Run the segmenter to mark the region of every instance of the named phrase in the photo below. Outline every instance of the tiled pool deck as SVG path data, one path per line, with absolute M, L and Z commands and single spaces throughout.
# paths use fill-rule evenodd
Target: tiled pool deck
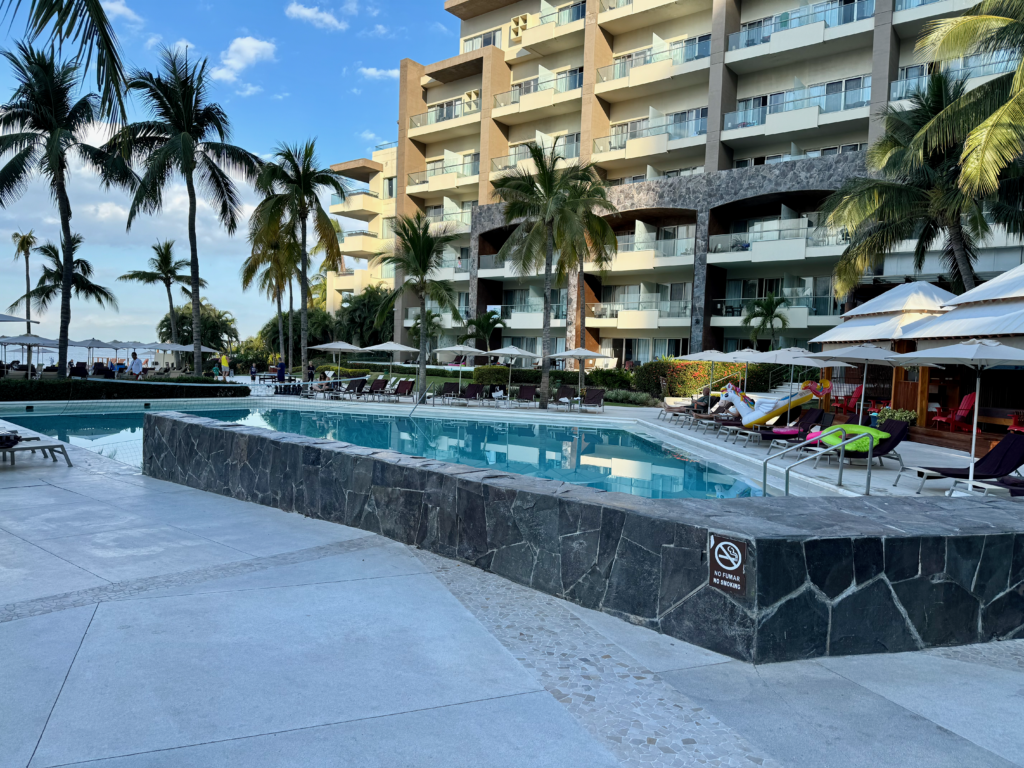
M 170 766 L 558 766 L 1024 766 L 1024 640 L 902 654 L 834 658 L 753 667 L 514 584 L 494 575 L 360 531 L 157 481 L 83 449 L 71 448 L 74 468 L 26 456 L 16 468 L 0 465 L 0 727 L 0 766 L 59 766 L 89 762 L 119 768 Z

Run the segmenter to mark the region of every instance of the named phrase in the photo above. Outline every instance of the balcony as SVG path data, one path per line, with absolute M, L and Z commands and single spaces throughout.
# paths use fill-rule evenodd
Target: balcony
M 695 247 L 695 238 L 664 239 L 660 240 L 650 237 L 629 233 L 617 235 L 618 249 L 612 260 L 610 272 L 621 274 L 637 273 L 642 274 L 656 268 L 662 268 L 682 266 L 692 266 Z
M 784 297 L 786 302 L 785 313 L 789 321 L 789 329 L 802 329 L 812 327 L 827 327 L 837 325 L 843 309 L 834 296 L 793 295 Z M 748 314 L 751 306 L 758 299 L 752 298 L 725 298 L 712 301 L 712 319 L 711 323 L 713 327 L 742 327 L 743 317 Z
M 925 23 L 930 20 L 942 17 L 958 16 L 976 4 L 970 0 L 895 0 L 893 18 L 893 25 L 901 39 L 907 40 L 917 38 L 924 28 Z
M 368 189 L 356 189 L 348 192 L 344 199 L 335 194 L 331 195 L 330 213 L 363 221 L 367 221 L 381 214 L 381 201 L 378 194 Z
M 521 38 L 522 47 L 536 54 L 547 55 L 561 51 L 579 47 L 583 45 L 586 8 L 586 0 L 580 0 L 540 16 L 535 26 L 531 25 L 523 31 Z
M 505 270 L 505 261 L 497 255 L 480 255 L 479 258 L 478 271 L 488 270 Z
M 543 326 L 543 299 L 537 299 L 517 304 L 501 306 L 501 318 L 507 321 L 510 328 L 517 329 L 529 329 L 540 330 Z M 567 311 L 567 304 L 551 304 L 551 326 L 564 327 Z
M 676 0 L 601 0 L 598 22 L 601 28 L 614 35 L 618 35 L 641 28 L 649 27 L 701 11 L 710 11 L 712 6 L 711 0 L 696 0 L 684 3 Z
M 472 210 L 462 210 L 458 211 L 447 212 L 440 215 L 432 215 L 426 217 L 431 224 L 442 224 L 452 233 L 468 233 L 471 225 L 472 217 Z
M 477 99 L 470 101 L 460 101 L 435 106 L 424 113 L 409 117 L 410 123 L 409 138 L 417 138 L 429 135 L 432 143 L 471 134 L 479 130 L 481 101 Z
M 354 230 L 338 234 L 338 240 L 343 254 L 362 258 L 366 258 L 376 255 L 381 249 L 381 243 L 377 233 L 363 230 Z
M 681 160 L 684 156 L 696 154 L 694 148 L 703 147 L 706 141 L 707 119 L 701 118 L 683 122 L 669 122 L 665 117 L 643 129 L 615 134 L 595 139 L 592 160 L 607 169 L 629 165 L 629 161 L 661 155 L 665 160 L 677 155 Z
M 410 194 L 420 194 L 474 186 L 478 184 L 479 174 L 479 161 L 455 165 L 446 165 L 442 167 L 408 174 L 408 180 L 406 192 Z
M 849 241 L 846 231 L 831 231 L 824 228 L 818 229 L 806 217 L 764 223 L 761 229 L 752 232 L 709 236 L 708 263 L 717 264 L 742 263 L 769 263 L 820 258 L 834 259 L 843 253 Z
M 374 151 L 381 151 L 398 147 L 398 140 L 393 141 L 381 143 L 375 146 Z
M 1000 52 L 992 54 L 993 60 L 978 64 L 964 66 L 960 65 L 943 67 L 950 76 L 967 80 L 968 91 L 984 82 L 980 78 L 987 80 L 1002 74 L 1015 71 L 1020 63 L 1020 58 L 1015 56 L 1010 52 Z M 914 93 L 921 92 L 926 88 L 929 76 L 925 75 L 920 77 L 898 80 L 891 83 L 889 97 L 891 101 L 896 101 L 910 98 Z
M 874 0 L 863 0 L 847 5 L 834 4 L 815 10 L 810 5 L 778 14 L 759 26 L 742 30 L 729 35 L 725 61 L 733 71 L 743 74 L 817 55 L 831 55 L 869 45 L 873 32 Z M 809 47 L 817 47 L 819 51 L 809 52 Z
M 574 71 L 541 81 L 535 79 L 519 84 L 509 91 L 495 95 L 492 116 L 506 125 L 513 125 L 542 118 L 579 110 L 578 100 L 582 96 L 583 71 Z
M 491 179 L 493 180 L 509 169 L 519 167 L 527 169 L 531 173 L 535 173 L 536 169 L 529 153 L 524 151 L 518 151 L 509 155 L 493 158 L 491 162 Z M 578 141 L 556 144 L 556 150 L 561 157 L 567 161 L 579 158 L 580 154 L 580 145 Z
M 820 137 L 819 129 L 835 125 L 837 130 L 850 130 L 852 122 L 862 123 L 866 130 L 869 113 L 871 89 L 868 85 L 861 88 L 827 94 L 809 95 L 807 89 L 786 92 L 784 101 L 766 106 L 727 113 L 723 119 L 723 140 L 735 147 L 755 145 L 762 137 L 789 133 L 790 137 L 815 135 Z
M 586 303 L 587 327 L 602 328 L 615 328 L 625 330 L 653 330 L 660 327 L 688 325 L 691 309 L 691 301 L 662 301 L 656 296 L 646 296 L 619 302 Z
M 710 41 L 691 40 L 684 45 L 649 54 L 643 57 L 620 61 L 597 69 L 596 93 L 608 102 L 617 102 L 698 84 L 706 84 L 708 80 L 710 48 Z

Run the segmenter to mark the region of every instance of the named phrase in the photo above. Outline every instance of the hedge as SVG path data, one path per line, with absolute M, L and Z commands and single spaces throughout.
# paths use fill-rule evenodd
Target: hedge
M 368 369 L 353 369 L 339 368 L 329 365 L 324 365 L 316 367 L 316 376 L 326 372 L 335 372 L 335 378 L 355 378 L 367 376 L 372 372 Z
M 59 379 L 27 381 L 23 379 L 2 378 L 0 382 L 0 401 L 44 401 L 138 399 L 153 400 L 177 398 L 190 399 L 222 397 L 236 398 L 249 396 L 250 390 L 248 386 L 236 384 L 227 384 L 199 386 L 188 386 L 188 380 L 171 379 L 166 383 L 120 381 L 104 380 L 92 381 L 77 379 Z M 191 381 L 203 381 L 194 377 Z
M 488 385 L 493 384 L 507 384 L 509 380 L 509 368 L 504 366 L 477 366 L 473 371 L 473 383 Z M 555 387 L 565 384 L 577 386 L 579 378 L 578 370 L 558 370 L 552 369 L 549 373 L 550 386 Z M 541 384 L 542 372 L 537 369 L 528 369 L 512 368 L 512 384 Z

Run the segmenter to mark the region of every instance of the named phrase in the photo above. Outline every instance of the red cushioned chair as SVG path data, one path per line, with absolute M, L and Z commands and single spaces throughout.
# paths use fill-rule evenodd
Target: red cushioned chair
M 863 389 L 863 385 L 858 385 L 852 394 L 843 399 L 833 403 L 833 408 L 844 415 L 856 413 L 857 407 L 859 403 Z
M 932 422 L 936 424 L 946 424 L 952 434 L 958 431 L 970 432 L 972 427 L 971 415 L 975 405 L 976 393 L 970 393 L 962 398 L 960 405 L 957 409 L 940 408 L 932 418 Z

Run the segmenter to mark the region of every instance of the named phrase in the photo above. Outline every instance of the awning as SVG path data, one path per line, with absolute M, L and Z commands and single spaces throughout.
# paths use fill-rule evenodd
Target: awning
M 915 329 L 921 323 L 941 318 L 945 315 L 936 315 L 916 313 L 902 313 L 891 315 L 872 315 L 864 317 L 856 317 L 843 322 L 811 340 L 812 343 L 855 344 L 867 342 L 890 341 L 907 338 L 907 332 L 912 325 Z
M 946 306 L 961 306 L 981 302 L 1014 299 L 1024 299 L 1024 263 L 1022 265 L 1007 271 L 971 290 L 953 298 L 946 302 Z
M 901 338 L 910 339 L 971 338 L 1001 336 L 1024 335 L 1024 300 L 1004 302 L 977 304 L 958 307 L 947 313 L 907 329 Z
M 857 307 L 843 314 L 844 318 L 893 313 L 936 313 L 943 312 L 943 306 L 956 298 L 955 294 L 923 281 L 917 281 L 898 285 Z

